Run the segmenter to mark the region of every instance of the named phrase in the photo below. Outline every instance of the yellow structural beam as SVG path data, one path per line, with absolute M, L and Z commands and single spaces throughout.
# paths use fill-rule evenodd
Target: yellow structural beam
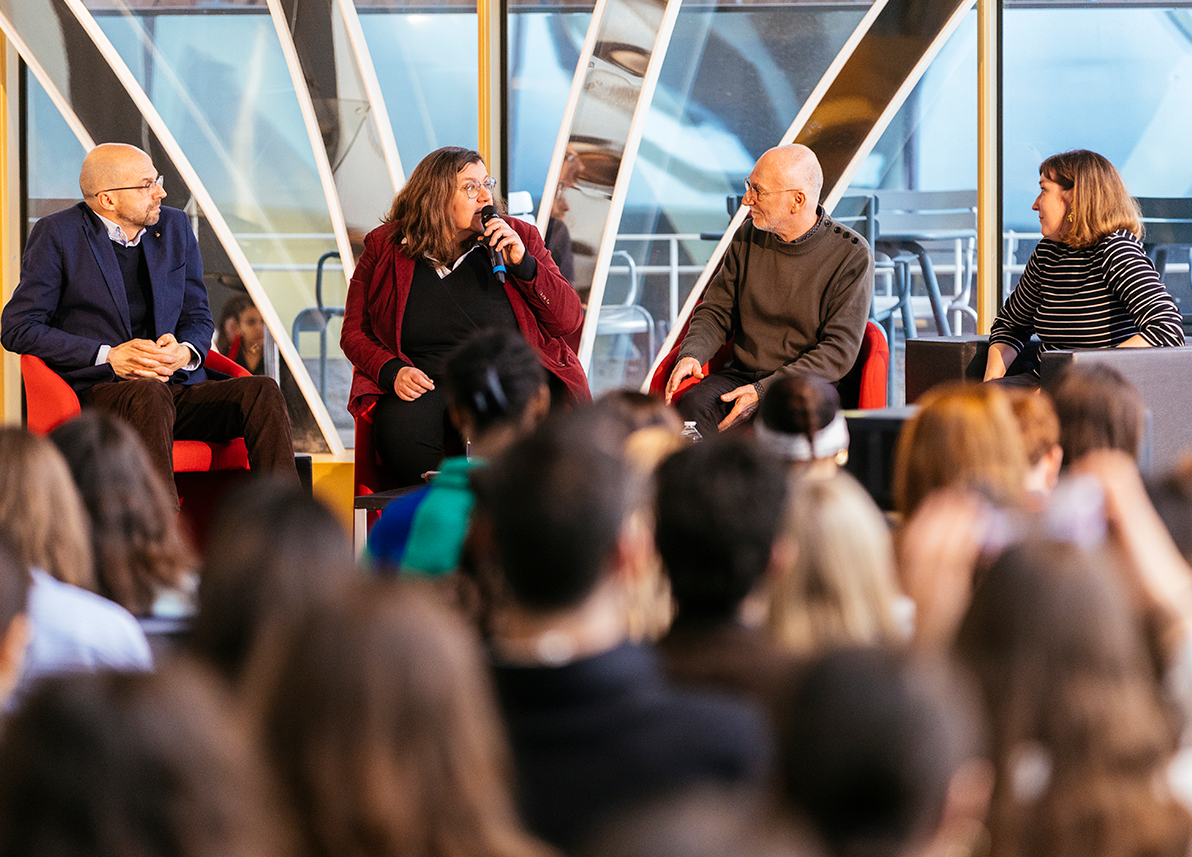
M 0 81 L 0 109 L 3 120 L 0 124 L 0 210 L 4 211 L 0 223 L 0 288 L 2 303 L 6 304 L 19 280 L 20 270 L 20 239 L 21 233 L 18 140 L 17 131 L 20 127 L 19 102 L 19 84 L 20 66 L 18 52 L 4 39 L 0 37 L 0 65 L 3 69 L 3 77 Z M 7 424 L 20 424 L 22 420 L 21 405 L 21 386 L 18 355 L 3 352 L 0 368 L 0 418 Z
M 976 275 L 978 332 L 988 334 L 998 309 L 998 286 L 1001 273 L 1001 243 L 999 183 L 1000 137 L 998 94 L 998 58 L 1000 11 L 998 0 L 977 0 L 978 30 L 978 226 Z

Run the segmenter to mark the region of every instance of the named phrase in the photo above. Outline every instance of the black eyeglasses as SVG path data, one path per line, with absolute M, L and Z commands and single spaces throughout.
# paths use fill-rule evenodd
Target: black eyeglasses
M 798 188 L 793 188 L 780 190 L 766 191 L 761 191 L 756 188 L 749 179 L 744 179 L 745 193 L 746 197 L 752 192 L 756 198 L 766 195 L 789 192 L 799 190 Z
M 158 175 L 155 180 L 147 180 L 142 185 L 106 189 L 96 192 L 96 196 L 102 193 L 109 193 L 117 191 L 128 190 L 150 191 L 156 188 L 164 188 L 164 176 Z

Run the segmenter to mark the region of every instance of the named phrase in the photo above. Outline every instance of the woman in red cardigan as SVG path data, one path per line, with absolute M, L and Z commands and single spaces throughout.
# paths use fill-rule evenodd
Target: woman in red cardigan
M 442 375 L 448 354 L 477 330 L 516 327 L 534 349 L 550 377 L 554 400 L 589 401 L 591 397 L 582 366 L 563 338 L 580 327 L 584 312 L 579 297 L 557 268 L 534 226 L 496 216 L 482 223 L 481 210 L 494 204 L 494 184 L 479 153 L 459 147 L 444 147 L 423 158 L 396 197 L 383 225 L 369 234 L 349 287 L 341 336 L 342 349 L 355 368 L 348 409 L 356 418 L 373 408 L 374 444 L 387 471 L 401 485 L 420 483 L 423 472 L 436 469 L 446 451 L 462 452 L 462 443 L 448 419 Z M 497 277 L 492 260 L 499 250 L 508 269 L 504 283 Z

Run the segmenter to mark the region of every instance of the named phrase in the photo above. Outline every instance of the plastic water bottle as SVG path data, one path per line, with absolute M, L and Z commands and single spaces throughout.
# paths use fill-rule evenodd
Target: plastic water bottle
M 688 442 L 694 444 L 702 441 L 702 436 L 696 427 L 696 421 L 685 421 L 681 436 Z

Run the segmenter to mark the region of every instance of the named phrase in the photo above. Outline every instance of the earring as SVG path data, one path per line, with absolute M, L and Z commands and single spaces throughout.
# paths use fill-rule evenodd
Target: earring
M 1066 218 L 1069 223 L 1075 222 L 1074 221 L 1074 215 L 1073 213 L 1069 213 Z

